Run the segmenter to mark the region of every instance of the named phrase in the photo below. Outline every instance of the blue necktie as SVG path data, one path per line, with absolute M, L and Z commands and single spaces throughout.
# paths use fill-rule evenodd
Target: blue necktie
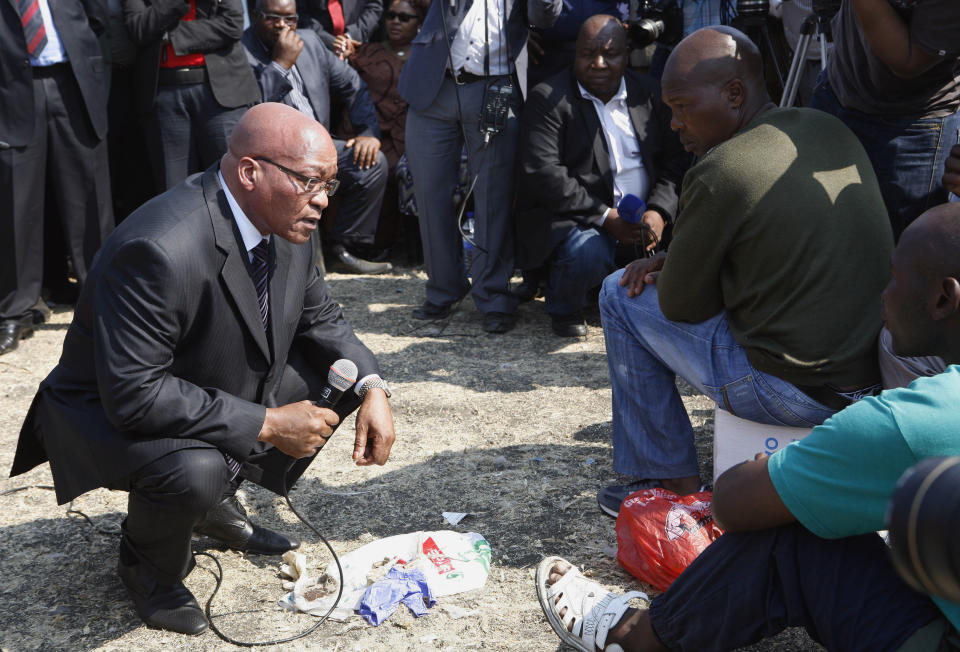
M 269 252 L 269 246 L 268 241 L 262 239 L 259 244 L 251 250 L 253 256 L 252 265 L 252 276 L 257 293 L 258 300 L 261 318 L 264 329 L 267 330 L 269 319 L 268 292 Z

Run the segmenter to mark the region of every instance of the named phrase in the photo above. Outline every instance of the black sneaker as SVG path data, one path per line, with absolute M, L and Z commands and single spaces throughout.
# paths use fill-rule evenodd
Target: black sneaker
M 630 495 L 635 492 L 645 489 L 653 488 L 662 486 L 658 480 L 646 479 L 623 485 L 616 485 L 608 486 L 600 490 L 597 495 L 598 504 L 601 510 L 608 515 L 615 518 L 618 516 L 620 507 L 624 500 Z

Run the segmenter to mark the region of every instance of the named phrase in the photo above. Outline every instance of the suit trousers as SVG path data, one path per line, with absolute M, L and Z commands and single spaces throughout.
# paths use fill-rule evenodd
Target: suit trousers
M 349 247 L 353 245 L 373 245 L 377 229 L 381 207 L 388 178 L 388 167 L 385 155 L 380 152 L 374 165 L 364 170 L 353 163 L 354 149 L 346 147 L 346 141 L 334 137 L 333 141 L 337 151 L 337 177 L 341 182 L 341 187 L 337 195 L 339 199 L 339 211 L 329 239 L 331 243 L 341 243 Z
M 518 130 L 519 91 L 515 86 L 504 131 L 492 137 L 485 148 L 479 122 L 487 82 L 479 81 L 457 84 L 451 78 L 445 78 L 434 102 L 423 111 L 409 108 L 406 125 L 406 152 L 413 178 L 427 273 L 426 300 L 436 305 L 450 305 L 470 291 L 477 307 L 483 313 L 496 312 L 513 313 L 518 301 L 508 292 L 514 264 L 512 210 Z M 478 176 L 474 191 L 475 241 L 477 246 L 472 265 L 472 289 L 462 259 L 462 243 L 453 196 L 457 185 L 460 156 L 465 137 L 471 178 Z M 505 76 L 491 80 L 506 81 Z
M 113 227 L 107 145 L 106 140 L 97 138 L 87 116 L 80 90 L 69 64 L 59 64 L 44 68 L 34 68 L 33 90 L 35 113 L 34 137 L 28 145 L 0 151 L 0 272 L 0 320 L 25 317 L 40 297 L 43 278 L 45 196 L 49 193 L 54 199 L 66 246 L 78 281 L 83 282 L 94 255 Z
M 224 108 L 215 99 L 209 83 L 159 85 L 154 102 L 151 128 L 148 135 L 158 187 L 164 190 L 171 188 L 191 174 L 203 171 L 221 158 L 227 149 L 230 134 L 245 112 L 247 107 Z
M 128 512 L 122 528 L 121 559 L 127 564 L 135 564 L 143 586 L 175 584 L 187 576 L 195 564 L 191 549 L 192 531 L 210 509 L 235 492 L 239 480 L 250 480 L 277 494 L 284 494 L 306 470 L 316 455 L 297 460 L 287 469 L 293 459 L 272 446 L 258 442 L 250 455 L 243 463 L 238 479 L 231 481 L 231 474 L 222 452 L 198 440 L 196 448 L 181 449 L 157 459 L 114 484 L 110 488 L 128 491 Z M 317 396 L 326 383 L 326 367 L 310 366 L 294 349 L 274 398 L 278 406 Z M 347 391 L 334 409 L 342 420 L 360 405 L 355 392 Z

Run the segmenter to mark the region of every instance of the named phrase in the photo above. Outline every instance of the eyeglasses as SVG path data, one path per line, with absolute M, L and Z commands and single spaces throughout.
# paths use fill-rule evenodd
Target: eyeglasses
M 391 10 L 387 10 L 384 15 L 386 20 L 398 20 L 404 23 L 406 23 L 419 18 L 417 14 L 411 14 L 403 12 L 398 12 Z
M 296 26 L 298 22 L 299 17 L 297 14 L 289 15 L 281 15 L 266 13 L 260 13 L 261 17 L 266 21 L 271 22 L 282 22 L 291 26 Z
M 291 177 L 299 181 L 303 185 L 300 189 L 303 194 L 316 195 L 324 192 L 328 197 L 332 197 L 336 192 L 339 187 L 340 183 L 338 179 L 325 180 L 315 177 L 307 176 L 290 169 L 263 156 L 257 156 L 254 160 L 266 162 L 276 167 Z

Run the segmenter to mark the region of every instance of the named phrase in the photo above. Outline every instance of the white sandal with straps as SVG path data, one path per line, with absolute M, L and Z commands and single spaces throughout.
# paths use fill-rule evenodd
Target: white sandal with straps
M 563 642 L 583 652 L 623 652 L 621 646 L 614 644 L 606 647 L 606 640 L 610 629 L 617 624 L 630 605 L 630 600 L 636 598 L 649 602 L 648 595 L 638 591 L 631 591 L 621 596 L 605 590 L 599 583 L 588 579 L 571 563 L 560 557 L 547 557 L 539 564 L 536 574 L 538 598 L 548 621 Z M 570 567 L 556 583 L 549 584 L 550 571 L 559 563 Z M 560 613 L 564 608 L 566 612 L 562 617 Z

